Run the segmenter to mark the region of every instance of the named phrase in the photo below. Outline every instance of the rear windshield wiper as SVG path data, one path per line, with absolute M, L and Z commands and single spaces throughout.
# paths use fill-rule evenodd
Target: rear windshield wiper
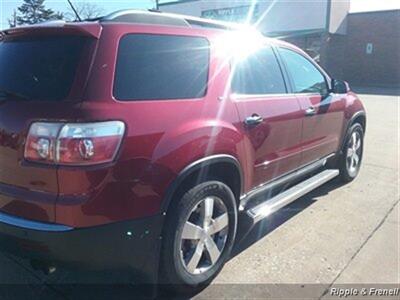
M 20 93 L 15 92 L 3 89 L 0 89 L 0 100 L 3 100 L 5 95 L 5 97 L 8 97 L 15 98 L 21 100 L 31 100 L 31 98 L 27 96 Z

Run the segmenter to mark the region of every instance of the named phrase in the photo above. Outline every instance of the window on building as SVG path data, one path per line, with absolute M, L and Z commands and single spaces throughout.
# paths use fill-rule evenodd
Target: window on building
M 288 49 L 284 48 L 280 48 L 280 52 L 282 56 L 286 63 L 289 72 L 293 81 L 294 87 L 294 91 L 297 93 L 318 93 L 322 95 L 327 95 L 328 90 L 325 78 L 322 74 L 313 63 L 306 58 L 300 54 Z
M 117 99 L 126 101 L 133 100 L 178 99 L 200 98 L 205 95 L 207 87 L 209 63 L 209 43 L 205 38 L 164 35 L 136 34 L 131 34 L 123 37 L 119 46 L 114 88 L 114 94 Z
M 231 89 L 233 93 L 246 95 L 269 94 L 279 94 L 287 92 L 281 70 L 275 55 L 271 47 L 265 47 L 243 59 L 234 61 L 233 66 L 234 73 L 232 78 Z

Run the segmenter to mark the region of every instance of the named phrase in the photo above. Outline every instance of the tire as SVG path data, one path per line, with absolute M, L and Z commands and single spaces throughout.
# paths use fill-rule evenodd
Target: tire
M 163 241 L 160 262 L 160 280 L 161 284 L 173 285 L 173 289 L 178 289 L 182 291 L 188 291 L 209 284 L 212 280 L 218 274 L 229 257 L 235 240 L 237 221 L 237 209 L 234 195 L 228 186 L 218 181 L 209 181 L 200 184 L 190 189 L 177 201 L 173 203 L 168 212 L 163 234 Z M 211 201 L 213 205 L 212 222 L 206 216 L 210 216 L 206 207 L 211 207 Z M 199 259 L 196 249 L 199 254 L 201 249 L 205 250 Z M 193 231 L 192 224 L 197 226 Z M 214 245 L 216 245 L 218 252 L 215 251 Z
M 338 165 L 340 173 L 340 177 L 342 181 L 346 183 L 354 180 L 357 176 L 359 172 L 362 160 L 363 153 L 364 139 L 364 132 L 363 127 L 358 123 L 354 123 L 349 129 L 346 135 L 346 139 L 343 147 L 342 152 L 339 158 Z

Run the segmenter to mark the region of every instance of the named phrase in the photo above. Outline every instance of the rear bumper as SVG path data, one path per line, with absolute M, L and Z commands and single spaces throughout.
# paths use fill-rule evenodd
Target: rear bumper
M 75 229 L 66 226 L 29 221 L 0 213 L 0 250 L 5 251 L 24 258 L 42 260 L 60 266 L 108 269 L 129 269 L 137 271 L 145 282 L 154 282 L 157 277 L 160 242 L 160 235 L 162 223 L 162 216 L 156 216 L 138 220 L 126 221 L 88 228 Z

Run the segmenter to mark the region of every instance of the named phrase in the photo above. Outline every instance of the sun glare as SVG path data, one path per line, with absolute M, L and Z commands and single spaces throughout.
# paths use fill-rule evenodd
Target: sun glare
M 220 37 L 218 41 L 216 42 L 217 54 L 223 57 L 228 58 L 233 58 L 236 60 L 240 60 L 244 59 L 261 48 L 264 44 L 264 40 L 262 35 L 255 29 L 251 28 L 246 29 L 227 33 Z

